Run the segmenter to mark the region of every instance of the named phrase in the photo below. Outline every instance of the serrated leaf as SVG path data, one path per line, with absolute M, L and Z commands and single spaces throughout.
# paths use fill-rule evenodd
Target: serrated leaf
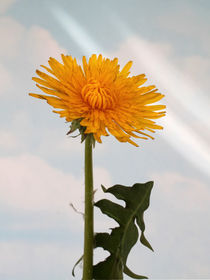
M 113 228 L 110 233 L 97 233 L 95 236 L 95 247 L 101 247 L 105 250 L 109 251 L 110 256 L 102 262 L 95 265 L 93 269 L 93 275 L 94 279 L 123 279 L 123 272 L 136 279 L 146 279 L 146 277 L 135 274 L 128 269 L 126 265 L 128 254 L 137 241 L 139 237 L 137 226 L 138 226 L 141 232 L 140 242 L 152 250 L 152 248 L 144 235 L 145 226 L 143 217 L 144 211 L 148 208 L 149 204 L 150 194 L 153 186 L 153 182 L 148 182 L 144 184 L 135 184 L 131 187 L 119 185 L 116 185 L 107 189 L 103 185 L 102 187 L 103 191 L 112 194 L 119 199 L 125 201 L 125 207 L 106 199 L 102 199 L 95 204 L 102 212 L 115 220 L 119 225 L 119 227 Z

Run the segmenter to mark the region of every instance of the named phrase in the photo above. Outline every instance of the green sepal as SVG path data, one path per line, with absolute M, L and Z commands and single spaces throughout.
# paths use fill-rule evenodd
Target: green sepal
M 105 250 L 109 251 L 110 256 L 103 261 L 93 266 L 93 279 L 123 279 L 123 272 L 135 279 L 148 279 L 144 276 L 141 276 L 134 273 L 129 270 L 126 265 L 128 254 L 139 238 L 138 227 L 141 232 L 140 242 L 151 250 L 153 250 L 151 246 L 144 235 L 145 227 L 143 216 L 144 212 L 149 206 L 150 194 L 153 186 L 153 182 L 148 182 L 144 184 L 135 184 L 131 187 L 119 185 L 116 185 L 107 189 L 103 185 L 102 188 L 105 193 L 111 193 L 118 199 L 125 201 L 125 207 L 106 199 L 102 199 L 95 204 L 102 212 L 115 220 L 120 226 L 111 229 L 111 233 L 97 233 L 95 236 L 95 247 L 101 247 Z
M 82 118 L 78 118 L 80 119 L 76 119 L 71 122 L 70 129 L 67 133 L 67 135 L 69 135 L 76 131 L 77 129 L 79 130 L 79 134 L 74 136 L 70 136 L 74 138 L 79 136 L 80 134 L 81 136 L 81 143 L 83 143 L 84 142 L 86 138 L 89 134 L 87 134 L 85 133 L 86 127 L 80 125 L 80 123 L 82 120 Z M 91 143 L 94 148 L 95 146 L 95 139 L 92 133 L 91 134 Z
M 67 133 L 67 135 L 68 135 L 74 132 L 78 129 L 80 130 L 81 125 L 80 124 L 80 123 L 82 119 L 80 118 L 81 119 L 76 119 L 71 122 L 70 129 Z M 78 137 L 76 136 L 71 136 L 74 137 Z

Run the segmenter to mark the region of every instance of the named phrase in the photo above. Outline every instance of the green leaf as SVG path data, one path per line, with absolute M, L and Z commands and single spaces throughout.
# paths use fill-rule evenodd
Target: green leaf
M 124 268 L 124 273 L 132 278 L 137 279 L 148 279 L 148 277 L 144 276 L 138 275 L 134 273 L 126 266 Z
M 106 261 L 101 262 L 94 266 L 93 267 L 93 279 L 101 279 L 105 280 L 112 279 L 123 279 L 123 275 L 122 266 L 121 260 L 114 257 L 116 256 L 112 255 L 106 259 Z
M 103 185 L 102 188 L 104 192 L 113 194 L 116 198 L 125 201 L 125 207 L 106 199 L 102 199 L 95 204 L 102 212 L 115 220 L 120 226 L 112 229 L 110 234 L 108 233 L 97 233 L 95 236 L 95 247 L 101 247 L 105 250 L 109 251 L 110 256 L 103 261 L 93 266 L 93 278 L 97 280 L 102 279 L 123 279 L 123 272 L 135 279 L 146 279 L 146 277 L 135 274 L 128 269 L 126 265 L 128 254 L 139 238 L 138 227 L 141 232 L 140 242 L 147 247 L 153 250 L 150 244 L 144 236 L 145 226 L 143 216 L 145 211 L 149 206 L 150 194 L 153 186 L 153 182 L 148 182 L 144 184 L 137 183 L 131 187 L 119 185 L 116 185 L 107 189 Z
M 83 254 L 75 264 L 72 270 L 72 274 L 75 278 L 75 272 L 74 274 L 76 266 L 82 261 L 83 257 Z

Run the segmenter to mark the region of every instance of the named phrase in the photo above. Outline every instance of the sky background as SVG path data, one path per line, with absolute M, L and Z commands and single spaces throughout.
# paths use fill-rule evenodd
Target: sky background
M 84 166 L 83 147 L 80 143 L 79 138 L 73 139 L 66 136 L 70 125 L 53 113 L 50 106 L 45 103 L 28 96 L 29 92 L 40 93 L 31 79 L 41 64 L 47 65 L 48 58 L 52 56 L 60 60 L 60 53 L 69 54 L 81 61 L 82 56 L 99 53 L 112 58 L 119 57 L 121 65 L 133 59 L 131 74 L 145 73 L 148 78 L 147 84 L 155 84 L 165 98 L 160 102 L 167 105 L 167 116 L 157 122 L 164 126 L 164 130 L 156 132 L 155 140 L 138 140 L 139 148 L 119 142 L 112 136 L 102 139 L 104 144 L 97 144 L 94 153 L 94 175 L 97 200 L 103 196 L 100 190 L 100 183 L 107 187 L 118 183 L 128 185 L 154 180 L 150 208 L 145 212 L 146 236 L 154 248 L 154 253 L 145 248 L 138 242 L 128 258 L 128 267 L 138 274 L 146 275 L 152 279 L 210 279 L 210 183 L 210 115 L 209 111 L 210 99 L 210 0 L 204 0 L 126 0 L 103 1 L 97 0 L 35 0 L 0 0 L 0 96 L 1 100 L 0 137 L 0 280 L 72 280 L 71 270 L 74 264 L 82 254 L 83 244 L 83 221 L 82 216 L 74 212 L 69 204 L 73 203 L 78 210 L 82 211 L 84 186 L 83 171 Z M 95 231 L 104 231 L 116 224 L 96 210 Z M 108 254 L 97 248 L 95 260 L 101 260 Z M 75 280 L 81 279 L 81 268 L 77 267 Z

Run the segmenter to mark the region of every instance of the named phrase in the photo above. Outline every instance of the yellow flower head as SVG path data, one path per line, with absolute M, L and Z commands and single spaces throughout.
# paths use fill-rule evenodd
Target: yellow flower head
M 79 121 L 80 126 L 84 128 L 84 134 L 93 134 L 95 140 L 101 143 L 101 136 L 109 136 L 108 132 L 114 136 L 121 142 L 128 142 L 136 146 L 139 146 L 131 140 L 131 137 L 146 139 L 153 137 L 142 131 L 155 132 L 154 129 L 163 129 L 152 120 L 164 116 L 166 112 L 160 111 L 166 107 L 163 105 L 149 105 L 160 100 L 164 95 L 158 93 L 154 85 L 142 87 L 146 80 L 145 74 L 129 77 L 129 71 L 132 65 L 131 61 L 126 64 L 121 71 L 117 58 L 112 60 L 93 54 L 87 63 L 85 56 L 83 58 L 83 68 L 77 64 L 76 59 L 69 56 L 62 55 L 63 64 L 59 63 L 55 58 L 49 58 L 49 67 L 41 66 L 54 76 L 52 76 L 38 70 L 36 72 L 40 78 L 32 77 L 36 84 L 46 95 L 36 94 L 30 93 L 31 96 L 46 100 L 48 104 L 59 110 L 52 111 L 65 118 L 67 122 Z

